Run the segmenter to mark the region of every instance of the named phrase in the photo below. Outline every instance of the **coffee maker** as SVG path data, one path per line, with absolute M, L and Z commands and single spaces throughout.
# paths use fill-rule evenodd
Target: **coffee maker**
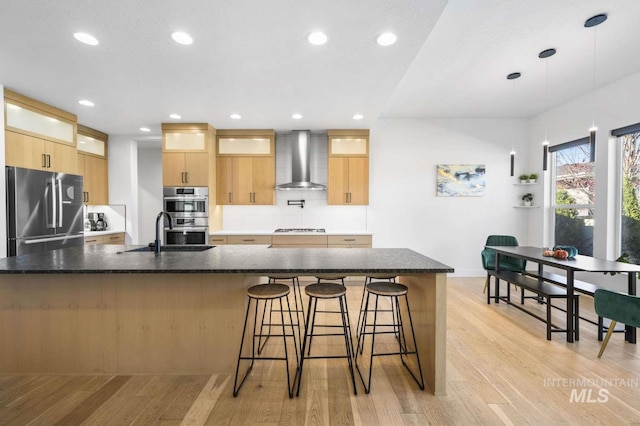
M 90 231 L 97 231 L 98 213 L 87 213 L 87 219 L 90 225 Z
M 98 231 L 103 231 L 107 230 L 108 224 L 105 219 L 105 214 L 103 213 L 96 213 L 97 214 L 96 229 Z

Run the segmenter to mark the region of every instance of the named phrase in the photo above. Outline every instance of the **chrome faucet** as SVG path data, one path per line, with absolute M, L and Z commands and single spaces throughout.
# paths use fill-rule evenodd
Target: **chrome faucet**
M 158 215 L 156 219 L 156 225 L 155 248 L 155 253 L 158 254 L 161 252 L 161 246 L 159 226 L 162 222 L 163 215 L 167 217 L 170 229 L 173 229 L 173 221 L 171 216 L 168 212 L 161 211 Z

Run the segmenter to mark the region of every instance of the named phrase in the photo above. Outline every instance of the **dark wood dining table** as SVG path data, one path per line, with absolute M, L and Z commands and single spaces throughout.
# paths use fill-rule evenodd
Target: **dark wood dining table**
M 576 272 L 626 273 L 628 280 L 628 294 L 635 295 L 636 291 L 637 273 L 640 273 L 640 265 L 595 258 L 590 256 L 578 255 L 572 258 L 563 260 L 552 257 L 543 256 L 544 248 L 529 246 L 487 246 L 496 251 L 496 272 L 499 273 L 500 256 L 509 256 L 533 262 L 538 264 L 538 278 L 542 278 L 544 265 L 565 271 L 567 294 L 574 295 L 574 276 Z M 567 331 L 567 342 L 573 342 L 575 334 L 573 316 L 580 314 L 574 311 L 573 303 L 567 303 L 566 315 Z M 636 343 L 636 328 L 625 324 L 625 340 L 631 343 Z

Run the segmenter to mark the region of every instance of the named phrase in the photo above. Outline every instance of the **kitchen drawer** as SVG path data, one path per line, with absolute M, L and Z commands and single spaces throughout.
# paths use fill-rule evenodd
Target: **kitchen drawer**
M 326 235 L 272 235 L 272 245 L 274 248 L 281 247 L 320 247 L 326 248 L 327 246 L 328 240 Z
M 87 245 L 94 245 L 103 244 L 104 242 L 103 237 L 105 236 L 100 235 L 96 235 L 98 236 L 84 237 L 84 244 Z
M 103 242 L 103 244 L 125 244 L 125 234 L 123 233 L 118 233 L 116 234 L 112 234 L 104 235 L 102 236 Z
M 269 245 L 272 243 L 272 239 L 271 235 L 228 235 L 227 238 L 227 244 L 250 244 Z
M 223 245 L 228 243 L 227 240 L 227 236 L 210 236 L 209 239 L 209 244 L 212 245 Z
M 372 244 L 372 237 L 369 235 L 329 235 L 328 238 L 328 243 L 329 247 L 334 246 L 363 246 L 363 248 L 370 248 Z

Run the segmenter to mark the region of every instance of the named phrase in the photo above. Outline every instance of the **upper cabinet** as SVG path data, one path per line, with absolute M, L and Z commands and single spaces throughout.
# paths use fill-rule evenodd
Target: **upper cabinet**
M 271 130 L 217 130 L 217 203 L 221 205 L 275 205 L 275 132 Z
M 104 205 L 109 203 L 108 188 L 108 159 L 107 155 L 108 143 L 108 135 L 102 132 L 80 125 L 77 126 L 78 162 L 78 174 L 83 175 L 83 201 L 85 204 L 98 205 Z
M 367 205 L 369 201 L 369 130 L 328 130 L 328 182 L 327 193 L 329 205 Z
M 215 176 L 214 152 L 213 148 L 216 131 L 213 127 L 205 123 L 179 124 L 163 123 L 163 186 L 210 186 Z M 212 191 L 210 187 L 210 197 Z
M 76 130 L 78 118 L 74 115 L 9 90 L 5 89 L 4 97 L 5 129 L 5 157 L 6 165 L 34 169 L 77 174 Z

